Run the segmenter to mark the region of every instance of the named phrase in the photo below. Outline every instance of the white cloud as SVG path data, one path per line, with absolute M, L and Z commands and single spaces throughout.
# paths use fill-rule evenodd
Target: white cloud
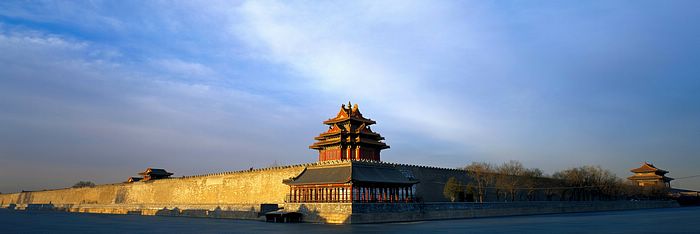
M 441 93 L 440 89 L 433 89 L 433 79 L 444 79 L 430 76 L 434 69 L 440 69 L 441 56 L 427 51 L 424 47 L 435 48 L 453 44 L 462 39 L 453 37 L 461 33 L 458 29 L 445 32 L 430 26 L 450 23 L 448 7 L 432 2 L 389 3 L 362 2 L 358 4 L 353 3 L 289 4 L 285 2 L 271 2 L 249 1 L 240 7 L 243 24 L 235 25 L 234 34 L 242 37 L 265 59 L 291 68 L 309 79 L 303 82 L 315 83 L 315 88 L 338 100 L 350 99 L 360 103 L 375 106 L 375 115 L 386 115 L 394 126 L 412 126 L 408 132 L 416 132 L 451 141 L 462 141 L 478 130 L 476 117 L 471 115 L 465 100 L 453 100 L 457 93 Z M 429 21 L 430 25 L 422 23 L 423 19 Z
M 299 162 L 307 160 L 306 139 L 296 134 L 306 135 L 300 125 L 279 125 L 275 123 L 304 121 L 305 115 L 271 98 L 228 87 L 219 87 L 189 80 L 168 79 L 171 75 L 154 71 L 150 65 L 139 66 L 124 64 L 99 57 L 90 43 L 49 34 L 27 33 L 16 31 L 12 34 L 0 34 L 0 61 L 4 61 L 0 73 L 0 108 L 4 110 L 0 120 L 0 153 L 3 163 L 15 163 L 22 160 L 22 170 L 44 170 L 45 163 L 30 164 L 25 161 L 53 162 L 56 167 L 72 168 L 76 166 L 104 168 L 104 174 L 97 174 L 90 179 L 99 182 L 112 182 L 120 180 L 138 168 L 150 166 L 165 166 L 181 175 L 264 166 L 274 161 Z M 9 184 L 22 183 L 25 189 L 33 189 L 66 186 L 71 184 L 58 185 L 74 175 L 62 179 L 46 173 L 42 179 L 29 180 L 13 177 L 18 171 L 2 170 L 0 174 L 0 191 L 17 190 Z M 187 76 L 205 76 L 215 72 L 204 65 L 173 60 L 153 62 L 174 73 L 181 73 Z M 282 158 L 278 157 L 282 152 L 290 153 Z M 270 137 L 269 132 L 275 132 L 277 137 Z

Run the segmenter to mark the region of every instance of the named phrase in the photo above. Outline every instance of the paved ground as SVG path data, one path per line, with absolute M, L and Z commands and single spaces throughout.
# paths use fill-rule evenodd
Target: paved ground
M 567 214 L 506 217 L 416 222 L 403 223 L 350 225 L 296 224 L 281 224 L 250 221 L 218 219 L 124 215 L 110 215 L 67 213 L 59 212 L 15 211 L 0 209 L 0 233 L 175 233 L 266 233 L 270 232 L 281 233 L 363 233 L 370 232 L 393 233 L 551 233 L 700 233 L 700 207 L 677 208 L 625 211 Z

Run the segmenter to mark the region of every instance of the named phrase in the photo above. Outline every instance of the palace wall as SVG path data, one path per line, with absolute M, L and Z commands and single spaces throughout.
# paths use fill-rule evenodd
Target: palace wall
M 0 194 L 0 206 L 6 206 L 10 204 L 52 204 L 56 206 L 63 206 L 111 204 L 147 205 L 190 204 L 194 205 L 213 204 L 259 204 L 268 203 L 279 204 L 284 203 L 284 197 L 288 192 L 289 188 L 281 180 L 296 176 L 307 166 L 316 165 L 316 163 L 260 169 L 249 171 L 227 172 L 196 176 L 181 177 L 141 182 L 108 184 L 87 188 L 72 188 L 38 191 L 33 191 L 11 194 Z M 464 171 L 460 170 L 410 165 L 396 164 L 397 169 L 408 172 L 412 176 L 420 181 L 416 186 L 416 196 L 426 202 L 442 202 L 447 201 L 442 192 L 446 182 L 450 177 L 455 177 L 464 184 L 472 180 Z
M 10 194 L 0 194 L 0 207 L 7 207 L 13 204 L 19 209 L 48 206 L 69 211 L 104 213 L 155 212 L 142 210 L 176 209 L 180 210 L 193 209 L 205 209 L 213 210 L 226 208 L 230 210 L 260 210 L 260 204 L 282 204 L 289 189 L 281 180 L 296 176 L 309 164 L 259 169 L 250 171 L 228 172 L 197 176 L 193 176 L 129 183 L 106 184 L 88 188 L 73 188 L 39 191 L 33 191 Z
M 91 188 L 73 188 L 5 194 L 0 194 L 0 207 L 22 210 L 40 209 L 95 213 L 178 216 L 244 219 L 259 219 L 260 213 L 276 210 L 277 205 L 283 206 L 284 210 L 303 213 L 305 222 L 339 223 L 367 223 L 498 216 L 615 210 L 672 207 L 679 206 L 675 201 L 610 201 L 564 202 L 555 201 L 543 202 L 523 202 L 449 203 L 442 193 L 446 181 L 453 176 L 465 184 L 472 180 L 464 171 L 460 170 L 396 164 L 397 169 L 421 181 L 416 186 L 416 196 L 421 201 L 416 203 L 284 203 L 285 195 L 289 192 L 289 188 L 282 180 L 297 176 L 308 166 L 337 162 L 324 162 L 271 168 L 164 179 L 142 182 L 99 185 Z M 275 204 L 273 208 L 263 208 L 262 204 Z M 491 200 L 496 196 L 492 194 L 486 196 Z
M 99 185 L 92 188 L 72 188 L 26 192 L 11 194 L 0 194 L 0 207 L 9 204 L 43 204 L 66 205 L 107 204 L 138 204 L 142 205 L 189 204 L 199 205 L 206 204 L 243 204 L 284 203 L 284 197 L 288 192 L 288 186 L 283 184 L 281 180 L 296 176 L 305 168 L 319 163 L 305 164 L 245 171 L 219 173 L 206 175 L 173 178 L 142 182 Z M 420 181 L 416 186 L 415 195 L 421 202 L 445 202 L 449 200 L 442 194 L 446 181 L 451 177 L 457 178 L 462 184 L 467 184 L 473 180 L 462 170 L 400 164 L 393 164 L 399 171 Z M 496 197 L 492 190 L 486 195 L 487 201 L 493 201 Z M 331 161 L 322 163 L 335 163 Z
M 443 195 L 443 190 L 446 183 L 452 176 L 465 186 L 471 182 L 473 187 L 476 184 L 473 179 L 468 175 L 467 171 L 459 169 L 441 168 L 434 167 L 413 165 L 397 164 L 397 169 L 410 172 L 412 176 L 420 181 L 416 186 L 416 196 L 419 201 L 426 202 L 447 202 L 450 200 Z M 545 178 L 538 178 L 536 184 L 540 187 L 559 187 L 561 181 Z M 500 200 L 496 193 L 495 189 L 485 189 L 485 202 L 495 202 Z M 533 200 L 540 201 L 548 200 L 543 190 L 535 190 L 532 194 Z M 517 196 L 525 197 L 526 190 L 518 191 Z M 560 199 L 560 195 L 556 194 L 549 197 L 555 201 Z M 500 198 L 501 202 L 505 198 Z
M 413 165 L 408 165 L 398 164 L 397 169 L 404 171 L 409 171 L 413 177 L 419 180 L 419 182 L 416 186 L 415 194 L 418 199 L 425 202 L 444 202 L 449 201 L 442 193 L 445 185 L 449 178 L 453 177 L 465 184 L 472 180 L 464 170 L 451 169 L 430 167 Z

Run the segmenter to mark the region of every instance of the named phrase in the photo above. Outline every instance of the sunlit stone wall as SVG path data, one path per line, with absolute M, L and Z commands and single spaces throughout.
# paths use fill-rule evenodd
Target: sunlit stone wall
M 303 170 L 305 165 L 293 165 L 295 166 L 277 167 L 247 171 L 231 172 L 140 182 L 99 185 L 91 188 L 73 188 L 5 194 L 0 194 L 0 206 L 6 207 L 11 204 L 19 205 L 26 204 L 51 204 L 57 207 L 73 207 L 81 205 L 142 205 L 149 206 L 200 205 L 283 203 L 290 188 L 281 181 L 297 175 Z

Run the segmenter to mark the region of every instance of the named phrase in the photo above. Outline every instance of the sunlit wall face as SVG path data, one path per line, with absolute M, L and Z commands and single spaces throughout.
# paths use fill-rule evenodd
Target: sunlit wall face
M 584 3 L 555 1 L 443 2 L 426 1 L 294 2 L 277 1 L 165 2 L 39 2 L 1 1 L 0 6 L 0 170 L 0 192 L 65 187 L 83 179 L 103 183 L 121 181 L 148 166 L 159 167 L 175 172 L 175 176 L 315 161 L 317 153 L 307 148 L 319 131 L 326 130 L 321 122 L 337 112 L 340 103 L 360 103 L 363 112 L 378 122 L 372 129 L 382 133 L 391 148 L 382 152 L 382 161 L 457 167 L 476 161 L 501 162 L 513 159 L 549 173 L 569 167 L 590 164 L 610 168 L 622 178 L 631 174 L 628 170 L 647 160 L 668 171 L 671 177 L 698 175 L 700 130 L 699 79 L 700 33 L 697 1 L 593 1 Z M 674 186 L 700 190 L 698 177 L 673 181 Z

